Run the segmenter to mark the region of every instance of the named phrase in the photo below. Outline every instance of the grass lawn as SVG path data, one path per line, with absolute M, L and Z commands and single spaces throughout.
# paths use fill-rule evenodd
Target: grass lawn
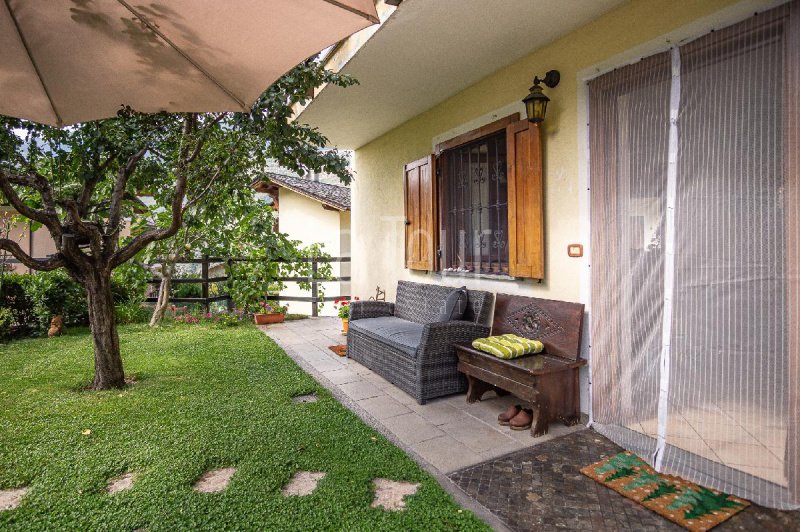
M 17 509 L 0 513 L 0 529 L 39 530 L 67 529 L 146 530 L 206 529 L 385 530 L 485 529 L 485 525 L 466 510 L 461 510 L 441 487 L 411 459 L 343 407 L 264 335 L 252 326 L 229 329 L 177 326 L 154 331 L 142 325 L 121 328 L 121 340 L 127 375 L 136 377 L 137 383 L 124 391 L 96 392 L 80 391 L 92 378 L 91 337 L 83 330 L 60 338 L 27 340 L 0 345 L 0 489 L 30 486 L 30 492 Z M 373 477 L 421 483 L 418 493 L 408 499 L 406 512 L 390 512 L 370 507 L 373 497 Z M 206 470 L 221 467 L 239 468 L 225 492 L 214 494 L 196 493 L 191 486 Z M 313 494 L 305 497 L 283 497 L 281 489 L 297 470 L 328 472 Z M 128 471 L 137 474 L 133 488 L 110 496 L 105 490 L 109 478 Z M 320 399 L 316 403 L 294 404 L 290 397 L 316 391 Z

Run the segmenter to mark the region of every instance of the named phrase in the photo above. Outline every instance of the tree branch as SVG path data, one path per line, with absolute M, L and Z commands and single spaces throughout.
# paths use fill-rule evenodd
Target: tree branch
M 190 162 L 188 158 L 194 153 L 189 151 L 188 143 L 185 143 L 180 149 L 176 174 L 177 178 L 174 196 L 171 205 L 171 211 L 172 217 L 170 225 L 166 228 L 157 228 L 146 231 L 135 237 L 132 241 L 112 255 L 110 263 L 112 269 L 126 262 L 151 243 L 173 236 L 181 228 L 183 213 L 183 203 L 185 196 L 188 176 L 187 167 Z M 186 140 L 195 131 L 197 116 L 191 113 L 185 120 L 182 131 L 182 140 Z
M 73 227 L 77 230 L 76 233 L 88 237 L 93 256 L 100 256 L 102 252 L 102 233 L 99 224 L 84 221 L 81 217 L 79 203 L 73 200 L 62 200 L 59 204 L 67 211 L 68 217 L 68 226 Z
M 40 271 L 50 271 L 66 265 L 60 253 L 46 259 L 36 259 L 25 253 L 19 245 L 13 240 L 2 238 L 0 241 L 0 249 L 9 252 L 23 264 L 28 267 Z
M 55 210 L 55 204 L 53 200 L 52 190 L 44 177 L 33 174 L 25 176 L 10 173 L 0 168 L 0 190 L 14 209 L 23 216 L 46 226 L 54 237 L 61 235 L 61 229 L 59 220 Z M 40 193 L 46 210 L 35 209 L 25 204 L 13 187 L 13 184 L 35 189 Z
M 115 235 L 119 231 L 122 209 L 122 203 L 124 199 L 128 180 L 135 170 L 138 163 L 148 151 L 148 147 L 145 146 L 128 159 L 128 161 L 119 170 L 113 187 L 111 201 L 109 209 L 109 216 L 105 232 L 107 236 Z
M 242 138 L 240 137 L 233 146 L 225 160 L 218 166 L 216 172 L 211 177 L 206 185 L 200 193 L 189 201 L 188 201 L 184 207 L 184 212 L 189 208 L 200 201 L 208 192 L 221 173 L 222 169 L 227 165 L 235 153 L 235 151 L 241 143 Z
M 183 213 L 182 203 L 185 196 L 187 178 L 185 173 L 179 175 L 176 182 L 175 195 L 173 199 L 171 207 L 172 217 L 170 225 L 165 228 L 157 228 L 146 231 L 136 237 L 127 245 L 115 253 L 112 257 L 111 261 L 112 269 L 126 262 L 151 243 L 157 241 L 173 236 L 181 228 Z
M 85 215 L 95 189 L 97 185 L 112 162 L 117 159 L 117 153 L 112 150 L 108 158 L 103 163 L 96 167 L 94 173 L 85 183 L 78 201 L 81 215 Z
M 199 155 L 213 127 L 217 124 L 225 117 L 226 113 L 221 113 L 212 120 L 211 122 L 204 126 L 203 131 L 192 152 L 186 157 L 185 162 L 188 164 L 194 161 Z

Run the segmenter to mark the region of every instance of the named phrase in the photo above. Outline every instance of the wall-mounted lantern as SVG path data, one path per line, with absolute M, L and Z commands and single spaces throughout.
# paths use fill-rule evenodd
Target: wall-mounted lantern
M 526 112 L 528 120 L 533 123 L 540 123 L 544 121 L 546 113 L 547 104 L 550 100 L 543 92 L 542 83 L 550 88 L 556 87 L 560 80 L 560 73 L 556 70 L 550 70 L 545 74 L 544 78 L 535 77 L 530 92 L 523 100 L 526 107 Z

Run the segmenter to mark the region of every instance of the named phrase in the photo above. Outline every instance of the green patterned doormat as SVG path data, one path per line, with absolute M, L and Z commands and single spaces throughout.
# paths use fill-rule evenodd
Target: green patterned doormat
M 658 473 L 639 457 L 629 452 L 624 452 L 585 467 L 579 470 L 585 475 L 683 527 L 694 532 L 701 532 L 709 530 L 749 506 L 749 502 L 731 495 L 702 487 L 677 477 Z

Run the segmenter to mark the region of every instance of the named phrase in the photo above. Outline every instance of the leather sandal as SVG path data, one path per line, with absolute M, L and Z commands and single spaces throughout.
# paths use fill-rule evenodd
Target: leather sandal
M 515 417 L 510 420 L 509 425 L 512 430 L 526 430 L 531 428 L 533 417 L 533 413 L 531 409 L 522 409 Z
M 521 405 L 510 405 L 506 411 L 498 415 L 498 423 L 504 426 L 508 426 L 510 422 L 521 410 Z

